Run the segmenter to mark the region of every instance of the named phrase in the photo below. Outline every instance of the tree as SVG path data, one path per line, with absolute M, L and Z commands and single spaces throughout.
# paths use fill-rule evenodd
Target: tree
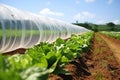
M 75 22 L 78 23 L 78 20 Z
M 114 30 L 115 24 L 112 22 L 108 22 L 110 23 L 106 23 L 108 24 L 106 25 L 110 27 L 113 32 Z
M 92 29 L 96 32 L 98 32 L 98 25 L 96 24 L 94 24 L 94 29 Z
M 86 23 L 72 23 L 75 25 L 81 26 L 91 30 L 92 29 L 92 25 L 91 27 L 90 23 L 84 22 Z

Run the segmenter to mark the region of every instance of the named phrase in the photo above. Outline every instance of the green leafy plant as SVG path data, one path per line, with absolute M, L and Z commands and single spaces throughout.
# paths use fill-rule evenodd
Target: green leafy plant
M 79 36 L 73 35 L 72 34 L 71 38 L 65 41 L 65 40 L 58 38 L 55 42 L 51 44 L 49 43 L 41 42 L 40 44 L 28 49 L 27 50 L 25 54 L 17 54 L 10 56 L 6 56 L 0 55 L 0 80 L 9 80 L 7 79 L 14 80 L 32 80 L 30 79 L 37 80 L 46 80 L 48 78 L 48 74 L 53 73 L 58 74 L 62 74 L 69 75 L 69 72 L 64 70 L 64 66 L 70 62 L 71 62 L 76 58 L 82 57 L 82 52 L 86 50 L 90 45 L 90 41 L 92 37 L 93 33 L 94 32 L 88 32 Z M 13 76 L 14 74 L 14 78 Z

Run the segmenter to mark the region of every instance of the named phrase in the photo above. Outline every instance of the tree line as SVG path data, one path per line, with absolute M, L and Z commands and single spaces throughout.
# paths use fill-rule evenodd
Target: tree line
M 104 24 L 95 24 L 86 22 L 84 23 L 72 23 L 75 25 L 81 26 L 87 28 L 87 29 L 95 31 L 95 32 L 100 31 L 120 31 L 120 25 L 117 25 L 112 22 L 111 22 Z

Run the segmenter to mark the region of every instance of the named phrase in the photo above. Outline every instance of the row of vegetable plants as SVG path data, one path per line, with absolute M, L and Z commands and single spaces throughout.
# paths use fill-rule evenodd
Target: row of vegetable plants
M 113 37 L 117 39 L 120 39 L 120 32 L 110 32 L 105 31 L 101 32 L 109 36 Z
M 72 37 L 66 40 L 63 40 L 59 38 L 54 42 L 50 44 L 50 43 L 41 42 L 39 45 L 36 45 L 32 48 L 26 49 L 28 50 L 24 53 L 26 54 L 16 54 L 11 56 L 9 55 L 0 55 L 0 80 L 47 80 L 50 73 L 58 74 L 62 74 L 69 75 L 69 72 L 64 70 L 64 65 L 74 60 L 74 58 L 78 58 L 82 57 L 82 52 L 87 50 L 89 48 L 90 44 L 90 42 L 93 36 L 93 32 L 88 32 L 78 36 L 74 35 L 70 36 Z

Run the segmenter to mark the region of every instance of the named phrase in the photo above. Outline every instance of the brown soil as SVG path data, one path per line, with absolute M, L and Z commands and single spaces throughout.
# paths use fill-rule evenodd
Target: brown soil
M 108 44 L 112 44 L 111 42 L 107 43 L 108 39 L 109 40 L 113 42 L 116 42 L 118 44 L 120 44 L 115 41 L 117 40 L 116 39 L 105 37 L 107 36 L 97 33 L 95 33 L 94 37 L 92 42 L 93 42 L 91 47 L 93 48 L 87 53 L 83 53 L 83 57 L 79 59 L 74 59 L 76 60 L 70 63 L 65 66 L 65 70 L 68 70 L 70 73 L 70 75 L 68 76 L 61 74 L 58 75 L 52 74 L 49 75 L 49 80 L 120 80 L 120 66 L 118 62 L 118 60 L 114 52 Z M 106 40 L 105 42 L 105 38 L 107 38 Z M 120 40 L 118 40 L 116 41 L 120 41 Z M 117 45 L 116 47 L 118 47 Z
M 25 48 L 18 48 L 20 49 L 16 49 L 16 50 L 4 53 L 2 54 L 5 55 L 13 55 L 17 53 L 22 54 L 24 54 L 26 50 Z
M 101 35 L 101 37 L 107 44 L 112 51 L 116 59 L 119 63 L 120 65 L 120 40 L 118 40 L 114 38 L 101 34 L 100 37 Z

